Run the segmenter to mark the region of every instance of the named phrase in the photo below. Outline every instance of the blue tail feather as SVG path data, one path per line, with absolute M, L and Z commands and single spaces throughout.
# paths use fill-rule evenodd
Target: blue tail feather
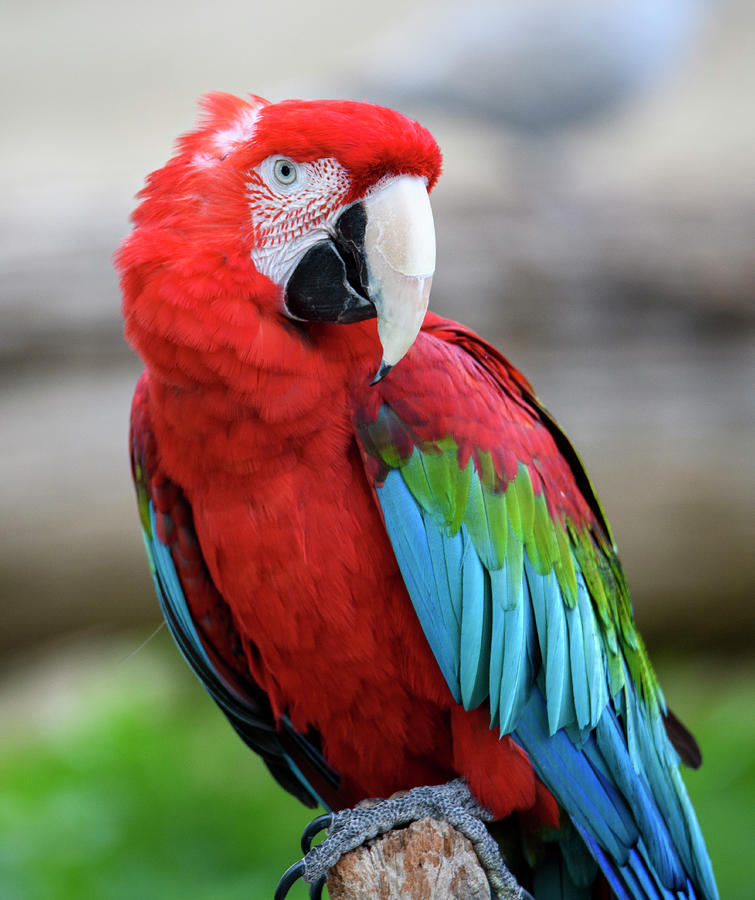
M 545 701 L 541 687 L 534 690 L 513 736 L 528 753 L 537 773 L 563 807 L 569 810 L 571 820 L 605 875 L 618 898 L 657 900 L 693 900 L 698 896 L 685 871 L 684 855 L 675 833 L 668 824 L 663 806 L 632 762 L 619 721 L 610 706 L 604 713 L 595 732 L 589 734 L 580 747 L 575 746 L 564 729 L 549 736 Z M 715 890 L 701 880 L 706 897 L 716 898 Z M 682 799 L 677 796 L 676 803 L 681 805 Z M 686 871 L 695 872 L 690 865 Z

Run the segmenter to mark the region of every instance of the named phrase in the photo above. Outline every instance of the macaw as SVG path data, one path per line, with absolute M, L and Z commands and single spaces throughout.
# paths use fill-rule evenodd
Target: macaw
M 426 311 L 436 252 L 429 196 L 441 172 L 441 153 L 427 129 L 391 109 L 349 101 L 268 101 L 212 93 L 199 126 L 179 140 L 175 157 L 149 177 L 119 253 L 126 337 L 145 364 L 132 404 L 131 459 L 144 540 L 163 614 L 183 654 L 243 740 L 259 754 L 280 784 L 308 805 L 340 809 L 397 791 L 462 779 L 470 794 L 503 828 L 506 865 L 539 900 L 556 897 L 717 898 L 705 845 L 679 772 L 679 763 L 700 764 L 695 740 L 669 711 L 633 619 L 629 593 L 609 526 L 579 458 L 526 380 L 498 351 L 465 327 Z

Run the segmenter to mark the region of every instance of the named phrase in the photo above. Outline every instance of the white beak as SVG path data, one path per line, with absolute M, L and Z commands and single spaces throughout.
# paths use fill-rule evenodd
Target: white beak
M 363 200 L 366 217 L 364 244 L 368 273 L 369 297 L 376 307 L 378 333 L 383 349 L 381 365 L 372 383 L 379 381 L 407 352 L 417 337 L 427 309 L 432 279 L 435 267 L 435 236 L 432 212 L 424 179 L 406 175 L 394 178 Z

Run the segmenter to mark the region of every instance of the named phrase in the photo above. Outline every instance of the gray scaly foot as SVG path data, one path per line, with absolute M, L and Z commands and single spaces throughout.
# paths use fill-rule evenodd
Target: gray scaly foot
M 474 799 L 463 779 L 457 779 L 444 785 L 415 788 L 386 800 L 320 817 L 305 830 L 302 843 L 305 857 L 284 875 L 276 892 L 276 900 L 282 900 L 291 884 L 299 877 L 320 889 L 329 871 L 345 854 L 375 837 L 425 817 L 429 817 L 446 822 L 469 839 L 490 883 L 492 897 L 498 900 L 531 900 L 530 895 L 522 889 L 504 863 L 497 845 L 483 824 L 492 821 L 494 816 Z M 322 827 L 327 827 L 327 838 L 314 848 L 309 849 L 312 838 Z

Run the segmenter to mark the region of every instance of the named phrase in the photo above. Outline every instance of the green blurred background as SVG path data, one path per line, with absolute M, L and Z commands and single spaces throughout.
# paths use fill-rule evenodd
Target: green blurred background
M 0 807 L 0 896 L 6 900 L 130 900 L 136 897 L 186 900 L 253 900 L 270 898 L 281 873 L 299 857 L 298 837 L 313 814 L 277 786 L 257 758 L 247 750 L 183 664 L 164 629 L 136 653 L 139 637 L 67 643 L 8 679 L 0 697 L 4 733 L 0 745 L 2 800 Z M 744 660 L 657 656 L 659 674 L 676 711 L 699 738 L 705 759 L 701 770 L 686 773 L 686 781 L 705 832 L 723 900 L 750 900 L 754 873 L 752 846 L 755 792 L 755 666 Z M 300 884 L 290 896 L 303 900 L 308 894 Z
M 398 2 L 344 9 L 336 0 L 278 5 L 236 0 L 111 4 L 85 0 L 6 0 L 0 30 L 3 126 L 0 132 L 0 667 L 0 898 L 266 898 L 298 852 L 298 836 L 311 814 L 280 790 L 228 727 L 175 652 L 159 618 L 141 542 L 128 468 L 126 440 L 129 401 L 140 367 L 121 339 L 118 288 L 110 260 L 146 173 L 165 162 L 174 138 L 194 122 L 197 96 L 210 89 L 271 96 L 349 96 L 395 105 L 430 127 L 444 150 L 445 172 L 433 196 L 439 249 L 431 306 L 477 328 L 522 368 L 578 448 L 611 520 L 633 591 L 636 612 L 671 706 L 701 741 L 705 763 L 687 776 L 725 900 L 748 900 L 755 892 L 755 602 L 755 116 L 754 5 L 748 0 L 529 0 Z

